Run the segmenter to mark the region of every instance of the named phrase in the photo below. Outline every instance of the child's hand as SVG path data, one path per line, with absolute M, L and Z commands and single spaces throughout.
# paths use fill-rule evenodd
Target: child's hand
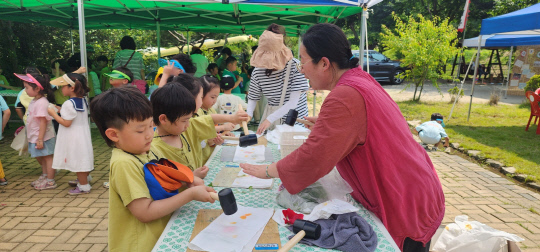
M 207 166 L 203 166 L 198 168 L 193 171 L 194 175 L 202 179 L 205 178 L 209 170 L 209 168 Z
M 247 113 L 243 111 L 238 111 L 233 115 L 233 119 L 230 121 L 235 124 L 240 124 L 244 121 L 246 121 L 246 123 L 249 119 L 249 117 Z
M 43 140 L 38 140 L 36 143 L 36 144 L 35 148 L 39 150 L 43 149 L 44 148 L 43 144 Z
M 190 188 L 192 187 L 204 185 L 204 181 L 200 178 L 196 176 L 194 176 L 194 180 L 193 183 L 187 183 L 187 187 Z
M 212 142 L 211 146 L 216 145 L 220 145 L 224 143 L 224 139 L 223 139 L 218 135 L 216 138 L 208 140 L 211 141 L 212 141 Z
M 214 203 L 215 200 L 210 196 L 209 192 L 216 192 L 213 188 L 202 185 L 201 186 L 197 186 L 187 189 L 191 191 L 192 199 L 197 201 Z
M 235 137 L 235 134 L 229 131 L 227 131 L 222 134 L 222 135 L 226 136 Z
M 52 115 L 56 114 L 56 112 L 54 108 L 50 107 L 48 107 L 48 111 L 49 115 L 54 116 Z
M 235 124 L 230 123 L 226 123 L 222 125 L 223 127 L 223 131 L 230 131 L 234 130 L 235 126 Z
M 86 73 L 86 69 L 85 67 L 81 67 L 75 71 L 73 71 L 73 73 L 82 74 Z
M 243 77 L 239 76 L 237 76 L 237 81 L 238 79 L 241 83 L 243 81 Z
M 175 70 L 174 64 L 172 61 L 171 63 L 168 59 L 167 63 L 169 63 L 165 66 L 163 66 L 163 75 L 168 75 L 170 76 L 174 74 L 174 68 Z

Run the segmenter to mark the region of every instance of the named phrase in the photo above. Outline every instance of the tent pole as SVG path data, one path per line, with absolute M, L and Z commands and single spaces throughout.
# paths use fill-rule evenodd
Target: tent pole
M 85 24 L 84 9 L 83 0 L 77 0 L 78 13 L 79 29 L 80 44 L 80 48 L 81 66 L 87 68 L 86 76 L 88 76 L 87 58 L 86 47 L 85 28 Z
M 361 17 L 360 30 L 361 37 L 360 39 L 359 50 L 359 54 L 360 64 L 363 68 L 364 60 L 364 51 L 365 33 L 365 28 L 364 23 L 366 22 L 367 8 L 364 7 L 363 10 Z
M 507 97 L 507 93 L 509 86 L 511 70 L 511 66 L 513 51 L 513 46 L 511 46 L 511 48 L 508 61 L 508 69 L 506 85 L 505 94 L 504 98 L 506 99 Z
M 72 29 L 70 27 L 70 33 L 71 49 L 71 53 L 73 56 L 74 52 L 74 42 Z
M 159 20 L 157 21 L 156 22 L 156 28 L 157 44 L 157 53 L 158 59 L 161 58 L 161 54 L 160 35 L 161 34 L 160 29 L 160 24 Z
M 188 53 L 186 54 L 190 55 L 191 52 L 190 47 L 190 38 L 189 27 L 187 30 L 187 47 Z
M 465 77 L 461 82 L 460 80 L 460 87 L 455 98 L 453 105 L 448 118 L 448 120 L 449 122 L 452 117 L 452 114 L 456 104 L 459 98 L 459 95 L 463 89 L 463 85 L 466 79 Z M 471 58 L 470 62 L 468 65 L 467 70 L 467 74 L 470 70 L 470 68 L 475 57 L 476 53 L 476 51 Z M 455 86 L 457 87 L 457 82 Z
M 366 18 L 366 22 L 364 22 L 365 38 L 365 45 L 366 59 L 367 71 L 368 75 L 370 73 L 369 60 L 369 53 L 368 42 L 367 25 L 367 16 Z M 366 13 L 367 15 L 367 12 Z
M 477 54 L 476 56 L 475 67 L 473 77 L 472 89 L 471 91 L 469 109 L 467 118 L 467 122 L 469 122 L 471 109 L 473 96 L 474 92 L 474 87 L 476 83 L 476 77 L 478 73 L 479 61 L 481 47 L 482 35 L 479 35 L 478 40 Z

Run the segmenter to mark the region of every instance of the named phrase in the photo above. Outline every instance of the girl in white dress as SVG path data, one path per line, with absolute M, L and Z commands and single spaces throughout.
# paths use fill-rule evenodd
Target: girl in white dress
M 89 91 L 87 84 L 86 78 L 82 75 L 74 73 L 68 73 L 52 81 L 51 84 L 61 86 L 61 90 L 64 96 L 68 96 L 71 98 L 62 104 L 59 116 L 54 109 L 49 108 L 49 114 L 60 124 L 57 137 L 55 153 L 52 167 L 55 169 L 64 169 L 77 173 L 78 186 L 68 192 L 71 196 L 90 192 L 91 188 L 88 179 L 88 175 L 94 168 L 93 152 L 88 117 L 88 105 L 85 97 Z

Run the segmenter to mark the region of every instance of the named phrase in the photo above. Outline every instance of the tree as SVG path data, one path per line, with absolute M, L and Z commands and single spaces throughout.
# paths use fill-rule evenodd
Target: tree
M 442 70 L 447 61 L 453 58 L 458 51 L 455 45 L 457 42 L 457 30 L 450 24 L 448 19 L 442 20 L 436 16 L 430 21 L 419 14 L 416 17 L 411 15 L 406 20 L 402 20 L 397 14 L 391 13 L 396 23 L 396 27 L 394 31 L 383 25 L 383 33 L 381 33 L 381 43 L 385 49 L 400 59 L 403 65 L 408 66 L 403 76 L 413 82 L 415 86 L 413 101 L 419 101 L 421 96 L 425 80 L 431 80 L 432 84 L 440 90 L 438 86 L 438 79 L 452 79 Z M 412 84 L 409 82 L 408 87 Z

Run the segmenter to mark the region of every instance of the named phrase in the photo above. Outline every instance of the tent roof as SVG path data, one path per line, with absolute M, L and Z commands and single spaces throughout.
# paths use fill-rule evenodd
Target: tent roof
M 527 8 L 491 18 L 483 19 L 482 22 L 480 35 L 501 34 L 519 34 L 540 35 L 540 2 Z
M 86 29 L 142 29 L 155 30 L 157 20 L 162 30 L 185 30 L 205 32 L 228 33 L 259 33 L 271 23 L 276 23 L 286 26 L 291 35 L 297 35 L 300 30 L 315 23 L 332 22 L 339 18 L 362 12 L 362 8 L 358 6 L 358 2 L 365 2 L 369 7 L 383 0 L 363 0 L 359 1 L 343 0 L 244 0 L 230 0 L 231 4 L 223 4 L 219 1 L 212 0 L 186 1 L 104 0 L 84 0 Z M 70 0 L 26 0 L 22 1 L 12 0 L 4 0 L 0 5 L 0 19 L 39 24 L 63 28 L 77 29 L 78 25 L 76 1 Z
M 486 35 L 482 36 L 482 40 L 481 45 L 482 48 L 487 47 L 493 48 L 494 47 L 508 47 L 512 46 L 535 45 L 540 45 L 540 35 Z M 471 48 L 476 48 L 478 45 L 478 36 L 473 38 L 465 39 L 463 42 L 463 46 Z

